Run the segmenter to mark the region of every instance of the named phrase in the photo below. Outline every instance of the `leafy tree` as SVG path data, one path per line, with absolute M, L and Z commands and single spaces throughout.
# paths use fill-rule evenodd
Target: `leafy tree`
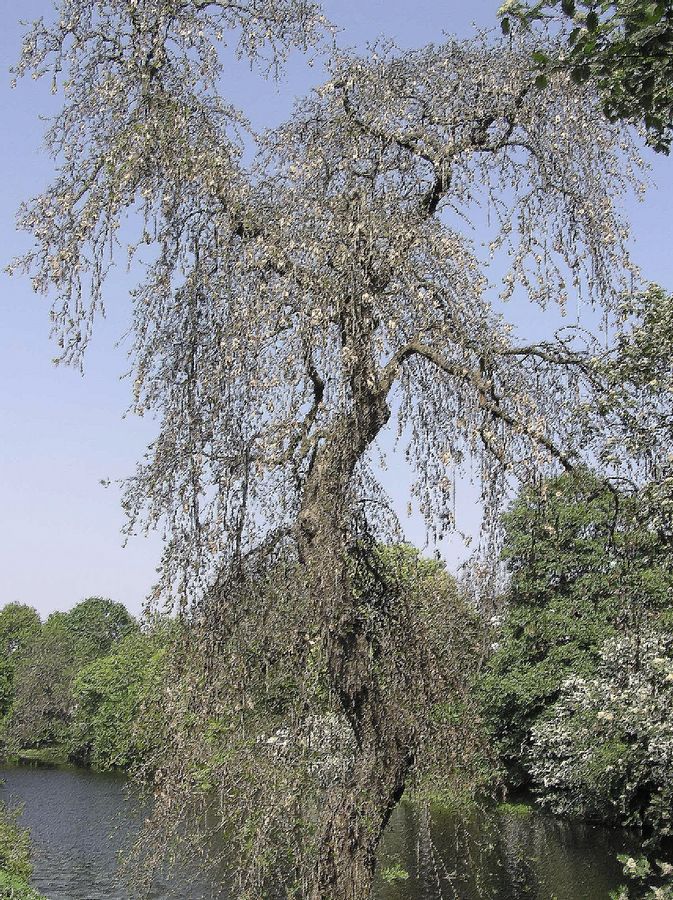
M 72 636 L 72 641 L 76 656 L 86 661 L 94 659 L 106 653 L 125 636 L 138 630 L 138 624 L 123 604 L 99 597 L 91 597 L 78 604 L 67 614 L 67 627 Z
M 588 678 L 573 675 L 564 682 L 558 702 L 533 728 L 531 767 L 534 783 L 546 805 L 559 814 L 571 814 L 643 830 L 653 847 L 665 841 L 673 830 L 673 787 L 670 764 L 673 749 L 673 638 L 669 632 L 651 628 L 640 634 L 630 633 L 608 640 L 601 649 L 600 660 L 596 672 Z
M 657 859 L 651 862 L 645 855 L 635 858 L 621 853 L 617 858 L 623 865 L 623 873 L 630 882 L 626 885 L 622 885 L 615 891 L 610 893 L 610 900 L 652 900 L 670 900 L 673 896 L 673 865 L 666 861 Z
M 641 494 L 625 494 L 584 469 L 524 489 L 505 518 L 504 558 L 510 574 L 503 625 L 482 686 L 485 707 L 505 760 L 519 778 L 527 768 L 532 726 L 558 698 L 563 682 L 569 677 L 588 678 L 595 672 L 604 642 L 618 630 L 637 636 L 673 607 L 673 572 L 668 538 L 650 526 L 648 505 Z
M 152 736 L 144 730 L 140 718 L 143 707 L 157 691 L 165 652 L 157 638 L 138 632 L 123 637 L 115 646 L 110 654 L 97 659 L 76 673 L 73 689 L 75 712 L 69 736 L 70 757 L 79 762 L 89 764 L 99 769 L 120 768 L 129 769 L 144 760 L 148 753 Z
M 298 0 L 273 2 L 68 0 L 60 3 L 54 23 L 42 19 L 28 32 L 16 71 L 65 79 L 64 106 L 46 136 L 58 170 L 53 184 L 21 212 L 20 224 L 34 234 L 36 246 L 21 263 L 38 291 L 54 291 L 53 322 L 62 360 L 79 364 L 103 299 L 104 279 L 125 213 L 136 208 L 139 230 L 129 252 L 145 256 L 147 278 L 135 289 L 134 407 L 157 415 L 160 433 L 125 496 L 132 521 L 162 522 L 168 536 L 159 589 L 178 603 L 190 628 L 173 663 L 166 702 L 171 727 L 157 789 L 156 834 L 164 834 L 194 799 L 196 775 L 219 742 L 218 810 L 238 864 L 240 896 L 267 896 L 270 880 L 296 896 L 350 900 L 369 896 L 380 835 L 413 774 L 435 750 L 436 659 L 417 597 L 403 589 L 361 596 L 353 576 L 353 558 L 363 549 L 395 538 L 394 516 L 371 465 L 376 442 L 394 418 L 417 476 L 416 493 L 432 531 L 440 536 L 452 523 L 452 466 L 476 457 L 490 514 L 510 475 L 526 478 L 552 461 L 564 466 L 599 442 L 601 428 L 578 430 L 576 406 L 609 390 L 593 363 L 594 348 L 565 333 L 531 345 L 491 305 L 483 262 L 458 223 L 476 224 L 486 205 L 497 214 L 492 249 L 512 248 L 505 298 L 519 285 L 532 302 L 560 307 L 577 284 L 608 310 L 630 280 L 625 230 L 615 200 L 633 181 L 628 141 L 559 73 L 544 92 L 530 92 L 526 45 L 451 42 L 400 55 L 386 49 L 359 57 L 335 52 L 328 82 L 300 103 L 289 123 L 260 139 L 255 162 L 246 168 L 237 138 L 246 121 L 221 95 L 221 43 L 235 29 L 243 52 L 256 60 L 265 45 L 275 62 L 290 48 L 313 40 L 323 24 L 314 5 Z M 256 703 L 263 663 L 296 688 L 281 723 Z M 326 700 L 345 766 L 326 780 L 312 740 Z
M 650 468 L 654 476 L 650 486 L 649 512 L 652 523 L 671 532 L 671 458 L 657 450 L 660 434 L 673 435 L 673 414 L 671 404 L 673 393 L 673 374 L 670 363 L 673 352 L 673 296 L 657 285 L 651 285 L 645 291 L 627 295 L 620 304 L 620 315 L 628 325 L 617 338 L 611 351 L 596 362 L 610 386 L 610 404 L 618 415 L 629 415 L 627 410 L 638 406 L 649 409 L 649 415 L 641 420 L 637 439 L 640 446 L 651 443 Z M 632 438 L 627 436 L 624 446 L 630 451 Z M 613 446 L 618 445 L 619 437 L 615 436 L 612 442 Z
M 22 655 L 30 641 L 39 630 L 41 626 L 41 621 L 39 615 L 35 609 L 26 605 L 17 603 L 11 603 L 5 605 L 0 611 L 0 657 L 8 659 L 16 655 Z
M 0 720 L 4 720 L 11 707 L 14 698 L 13 675 L 13 665 L 5 658 L 0 658 Z
M 62 744 L 65 739 L 72 709 L 71 683 L 76 667 L 72 635 L 67 626 L 67 613 L 53 613 L 48 618 L 37 635 L 33 637 L 15 671 L 15 697 L 9 724 L 8 737 L 12 743 L 22 747 L 33 747 Z
M 14 687 L 15 695 L 8 735 L 12 742 L 24 747 L 35 747 L 67 744 L 70 726 L 75 706 L 73 691 L 74 680 L 79 669 L 108 652 L 117 641 L 138 629 L 137 624 L 122 604 L 99 598 L 90 598 L 76 605 L 71 611 L 53 613 L 26 645 L 23 656 L 16 664 Z
M 537 87 L 544 87 L 551 72 L 560 68 L 568 71 L 576 82 L 592 81 L 600 94 L 606 115 L 613 120 L 621 119 L 644 124 L 650 144 L 658 151 L 668 153 L 673 135 L 673 4 L 668 0 L 605 0 L 599 3 L 588 0 L 542 0 L 531 3 L 508 0 L 499 9 L 503 30 L 508 34 L 513 20 L 527 27 L 550 18 L 560 17 L 565 41 L 561 51 L 538 49 L 532 54 L 540 70 L 536 80 Z
M 41 625 L 41 620 L 35 609 L 22 604 L 13 603 L 4 606 L 0 611 L 0 720 L 5 719 L 10 711 L 14 697 L 14 670 L 18 660 L 22 657 L 35 634 L 39 632 Z

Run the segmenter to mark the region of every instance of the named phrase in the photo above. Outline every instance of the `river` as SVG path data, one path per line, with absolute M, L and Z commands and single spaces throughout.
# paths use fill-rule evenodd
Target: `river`
M 411 803 L 403 803 L 392 818 L 382 852 L 381 874 L 377 879 L 376 900 L 606 900 L 610 891 L 623 881 L 616 853 L 637 851 L 637 841 L 626 833 L 580 823 L 563 822 L 520 806 L 505 812 L 495 810 L 471 816 L 458 816 L 436 809 L 428 816 Z M 143 814 L 128 796 L 125 778 L 82 769 L 20 766 L 0 769 L 0 796 L 7 802 L 24 804 L 21 823 L 31 829 L 33 843 L 34 885 L 51 900 L 135 900 L 134 892 L 126 887 L 117 874 L 118 854 L 127 852 Z M 165 878 L 157 880 L 150 895 L 153 900 L 223 900 L 232 896 L 217 886 L 220 879 L 205 876 L 197 865 L 183 864 Z

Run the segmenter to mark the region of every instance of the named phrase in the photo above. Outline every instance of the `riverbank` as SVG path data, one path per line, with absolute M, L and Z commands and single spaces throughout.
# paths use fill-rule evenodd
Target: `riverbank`
M 37 766 L 66 766 L 71 764 L 66 751 L 60 747 L 49 747 L 37 749 L 24 749 L 14 752 L 0 754 L 0 766 L 12 766 L 16 765 Z

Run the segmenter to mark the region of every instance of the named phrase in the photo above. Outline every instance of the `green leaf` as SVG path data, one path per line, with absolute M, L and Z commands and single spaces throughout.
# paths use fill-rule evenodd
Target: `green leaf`
M 575 4 L 574 0 L 562 0 L 561 6 L 562 10 L 565 15 L 570 17 L 574 17 L 576 10 Z
M 510 33 L 510 21 L 509 17 L 504 17 L 501 21 L 501 27 L 502 33 L 506 35 Z
M 650 24 L 654 24 L 660 21 L 664 13 L 664 5 L 660 3 L 650 3 L 644 10 L 646 21 Z
M 544 52 L 535 50 L 532 54 L 533 60 L 541 66 L 546 66 L 548 62 L 548 56 Z
M 548 79 L 546 75 L 541 74 L 536 77 L 535 82 L 535 86 L 539 89 L 545 89 L 548 84 Z
M 568 44 L 572 47 L 575 43 L 580 35 L 582 30 L 581 28 L 577 27 L 572 30 L 568 38 Z
M 597 13 L 593 9 L 587 14 L 586 23 L 587 29 L 591 32 L 595 32 L 598 27 L 599 21 Z
M 588 66 L 584 65 L 574 67 L 571 71 L 571 78 L 574 83 L 578 84 L 582 84 L 586 82 L 590 76 L 590 71 Z

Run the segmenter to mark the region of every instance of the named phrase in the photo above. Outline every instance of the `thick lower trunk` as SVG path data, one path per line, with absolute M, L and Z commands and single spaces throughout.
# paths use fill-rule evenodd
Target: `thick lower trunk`
M 365 900 L 371 893 L 378 845 L 391 813 L 402 794 L 412 759 L 411 737 L 394 709 L 387 709 L 386 698 L 377 678 L 371 637 L 359 606 L 362 601 L 352 594 L 347 555 L 351 514 L 347 501 L 349 485 L 355 465 L 387 420 L 390 413 L 385 402 L 369 407 L 362 415 L 345 418 L 319 455 L 305 489 L 298 530 L 299 548 L 309 592 L 320 610 L 323 627 L 323 643 L 330 687 L 352 729 L 356 750 L 350 776 L 330 790 L 319 824 L 319 851 L 309 900 Z
M 322 818 L 319 854 L 310 900 L 366 900 L 371 894 L 379 843 L 390 816 L 403 792 L 410 764 L 409 750 L 396 742 L 393 733 L 383 739 L 378 744 L 356 754 L 352 781 L 333 790 Z

